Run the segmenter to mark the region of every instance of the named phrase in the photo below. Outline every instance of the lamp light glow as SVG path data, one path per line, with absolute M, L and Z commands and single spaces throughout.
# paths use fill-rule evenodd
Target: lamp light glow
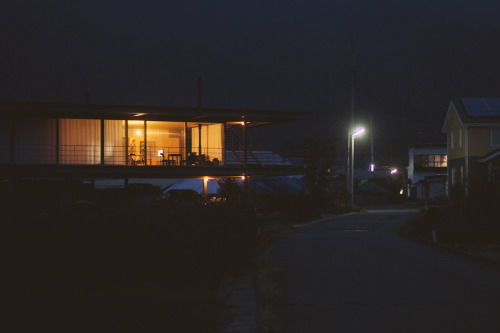
M 137 136 L 140 136 L 141 135 L 141 131 L 139 130 L 137 130 L 136 133 Z
M 374 172 L 375 164 L 371 163 L 373 164 L 370 164 L 370 171 L 373 172 Z
M 391 174 L 396 174 L 398 170 L 395 168 L 394 167 L 391 171 Z
M 364 128 L 360 128 L 355 130 L 354 129 L 353 136 L 353 137 L 357 137 L 361 135 L 365 132 L 365 129 Z

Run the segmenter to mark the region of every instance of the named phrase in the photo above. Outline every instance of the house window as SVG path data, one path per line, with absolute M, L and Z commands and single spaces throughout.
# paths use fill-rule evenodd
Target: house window
M 491 145 L 494 146 L 500 146 L 500 127 L 492 127 L 491 130 Z
M 447 167 L 447 155 L 444 154 L 440 155 L 442 154 L 438 155 L 415 155 L 414 158 L 414 166 L 417 167 Z
M 455 147 L 454 146 L 454 132 L 451 132 L 450 135 L 450 143 L 451 149 L 452 151 Z

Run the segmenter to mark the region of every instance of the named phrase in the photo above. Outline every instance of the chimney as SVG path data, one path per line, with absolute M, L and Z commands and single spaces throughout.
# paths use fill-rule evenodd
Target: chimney
M 85 92 L 85 104 L 90 104 L 90 94 L 87 90 L 87 92 Z

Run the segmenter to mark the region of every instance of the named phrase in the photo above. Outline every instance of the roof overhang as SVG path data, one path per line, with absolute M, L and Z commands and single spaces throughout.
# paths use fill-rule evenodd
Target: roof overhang
M 2 118 L 14 119 L 31 117 L 36 118 L 63 118 L 96 119 L 135 120 L 191 122 L 204 123 L 218 123 L 239 124 L 243 121 L 247 122 L 248 126 L 254 127 L 269 124 L 284 123 L 306 119 L 311 112 L 301 111 L 268 110 L 234 109 L 202 108 L 146 106 L 89 104 L 53 103 L 25 102 L 0 101 L 0 114 Z

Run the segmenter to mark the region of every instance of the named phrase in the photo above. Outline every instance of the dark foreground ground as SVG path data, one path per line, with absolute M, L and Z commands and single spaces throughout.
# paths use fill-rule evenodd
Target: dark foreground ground
M 417 214 L 416 210 L 397 207 L 350 214 L 327 221 L 286 232 L 280 235 L 270 248 L 271 269 L 267 292 L 268 310 L 265 314 L 265 329 L 272 332 L 500 332 L 500 270 L 496 267 L 476 262 L 456 254 L 398 236 L 396 231 Z

